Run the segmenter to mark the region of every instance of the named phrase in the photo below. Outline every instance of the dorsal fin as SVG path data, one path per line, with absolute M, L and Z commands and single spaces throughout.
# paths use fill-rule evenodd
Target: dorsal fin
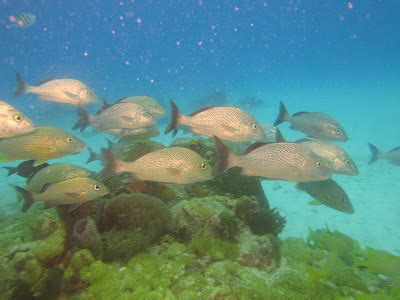
M 307 114 L 310 112 L 301 111 L 299 112 L 298 112 L 292 115 L 293 116 L 298 116 L 303 114 Z
M 261 142 L 256 142 L 252 144 L 245 150 L 246 151 L 242 154 L 247 154 L 253 151 L 258 148 L 267 144 L 269 143 Z
M 200 108 L 200 109 L 190 114 L 190 116 L 193 116 L 199 113 L 203 112 L 212 108 L 214 108 L 214 106 L 208 106 L 206 107 Z
M 126 97 L 122 97 L 117 100 L 116 103 L 119 103 L 128 98 L 130 97 L 128 96 L 124 96 Z
M 395 152 L 395 151 L 399 151 L 400 150 L 400 146 L 395 148 L 394 148 L 389 151 L 388 153 Z
M 53 78 L 49 77 L 51 78 L 45 78 L 39 81 L 37 84 L 39 86 L 53 80 L 57 79 L 58 78 Z
M 275 141 L 276 142 L 286 142 L 286 140 L 283 136 L 280 130 L 278 129 L 280 128 L 276 128 Z

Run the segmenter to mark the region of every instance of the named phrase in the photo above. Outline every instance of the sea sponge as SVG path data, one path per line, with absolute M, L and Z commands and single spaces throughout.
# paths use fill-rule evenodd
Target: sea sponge
M 90 250 L 93 255 L 97 258 L 101 258 L 103 254 L 103 250 L 101 238 L 100 234 L 97 229 L 96 222 L 90 217 L 88 216 L 75 223 L 73 230 L 73 235 L 76 245 L 80 248 L 85 248 Z

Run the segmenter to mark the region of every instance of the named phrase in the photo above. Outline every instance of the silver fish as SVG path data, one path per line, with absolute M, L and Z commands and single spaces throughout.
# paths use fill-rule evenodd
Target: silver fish
M 265 138 L 265 134 L 262 127 L 260 125 L 252 116 L 240 108 L 227 106 L 215 107 L 206 107 L 195 112 L 188 116 L 181 114 L 175 103 L 171 99 L 171 106 L 172 118 L 168 126 L 165 131 L 165 135 L 173 130 L 175 136 L 178 126 L 186 126 L 190 127 L 193 133 L 209 136 L 217 136 L 223 140 L 240 142 L 242 141 L 259 140 Z
M 345 131 L 340 124 L 331 117 L 325 114 L 317 112 L 299 112 L 293 115 L 289 114 L 284 104 L 280 101 L 280 109 L 279 114 L 276 120 L 273 125 L 277 126 L 282 123 L 286 122 L 290 122 L 291 124 L 290 128 L 294 130 L 300 131 L 306 134 L 310 137 L 318 139 L 333 141 L 347 141 L 348 139 L 347 135 Z
M 104 131 L 115 134 L 116 133 L 125 133 L 120 129 L 129 129 L 129 130 L 152 126 L 156 123 L 155 119 L 152 115 L 139 105 L 134 103 L 124 103 L 118 103 L 109 107 L 99 114 L 97 115 L 89 115 L 83 108 L 79 108 L 78 111 L 79 118 L 73 129 L 79 129 L 82 131 L 89 125 L 93 126 L 98 131 Z
M 251 145 L 243 155 L 237 155 L 229 151 L 219 138 L 214 137 L 214 141 L 219 159 L 214 168 L 213 174 L 217 175 L 221 173 L 225 170 L 236 166 L 242 168 L 242 174 L 250 176 L 258 176 L 270 179 L 292 181 L 296 182 L 311 181 L 318 181 L 330 178 L 331 174 L 329 170 L 320 157 L 316 155 L 306 147 L 300 144 L 287 142 L 275 143 L 266 143 L 258 142 Z
M 342 212 L 350 214 L 354 214 L 354 208 L 348 196 L 341 186 L 337 182 L 332 179 L 322 181 L 302 182 L 297 184 L 295 187 L 307 193 L 315 199 L 316 201 L 311 202 L 310 204 L 322 204 L 329 207 Z
M 400 166 L 400 147 L 397 147 L 393 149 L 386 153 L 382 151 L 372 144 L 368 144 L 371 152 L 371 157 L 369 161 L 369 165 L 380 159 L 384 159 L 388 160 L 391 164 Z
M 206 160 L 194 151 L 186 148 L 178 147 L 172 147 L 170 148 L 165 148 L 153 151 L 143 156 L 132 162 L 126 162 L 115 158 L 109 150 L 102 149 L 104 168 L 102 175 L 106 177 L 116 173 L 122 173 L 126 172 L 132 174 L 135 179 L 153 181 L 157 182 L 172 183 L 186 184 L 208 180 L 212 178 L 211 171 L 213 170 Z
M 29 133 L 35 130 L 35 127 L 30 119 L 28 118 L 13 106 L 5 102 L 0 100 L 0 138 L 12 137 L 12 136 L 24 134 Z
M 26 93 L 31 93 L 36 94 L 43 100 L 53 102 L 75 105 L 79 106 L 98 102 L 97 96 L 95 94 L 86 84 L 74 79 L 54 79 L 43 82 L 37 86 L 32 86 L 28 84 L 22 79 L 17 72 L 16 77 L 17 86 L 14 94 L 14 98 Z

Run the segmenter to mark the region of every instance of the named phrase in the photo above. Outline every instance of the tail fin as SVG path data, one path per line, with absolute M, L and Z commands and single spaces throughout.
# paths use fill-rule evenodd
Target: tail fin
M 279 143 L 286 142 L 286 140 L 283 136 L 280 130 L 278 129 L 280 128 L 276 128 L 275 142 Z
M 101 156 L 95 152 L 92 148 L 88 147 L 87 147 L 89 152 L 89 156 L 86 162 L 86 164 L 87 164 L 94 161 L 101 160 Z
M 21 208 L 21 212 L 26 212 L 34 202 L 34 197 L 32 193 L 19 186 L 12 185 L 10 185 L 14 187 L 17 192 L 23 199 L 23 204 Z
M 373 144 L 369 143 L 368 145 L 371 152 L 371 156 L 369 161 L 368 163 L 369 165 L 375 162 L 375 161 L 384 157 L 384 153 L 375 146 Z
M 173 136 L 175 136 L 177 132 L 177 128 L 179 125 L 179 118 L 181 114 L 175 102 L 171 99 L 170 102 L 171 114 L 171 118 L 170 122 L 165 130 L 164 134 L 168 134 L 169 132 L 173 131 Z
M 113 175 L 118 172 L 117 167 L 118 160 L 117 159 L 112 153 L 110 150 L 103 148 L 102 147 L 101 151 L 103 166 L 104 166 L 102 171 L 101 172 L 101 176 L 105 178 L 107 178 Z
M 281 100 L 280 105 L 279 114 L 273 125 L 274 126 L 276 126 L 284 122 L 289 121 L 287 120 L 291 117 L 290 116 L 285 106 Z
M 4 170 L 5 168 L 8 172 L 7 177 L 17 173 L 18 171 L 19 170 L 15 167 L 3 167 Z
M 24 81 L 18 73 L 16 73 L 16 88 L 13 95 L 13 98 L 15 98 L 23 94 L 28 92 L 30 86 Z
M 102 99 L 103 104 L 101 108 L 96 112 L 96 115 L 100 114 L 102 112 L 106 109 L 111 106 L 106 100 L 107 99 L 102 98 L 101 101 Z
M 214 143 L 216 150 L 218 159 L 215 165 L 214 165 L 212 174 L 213 176 L 217 176 L 224 172 L 226 170 L 234 166 L 232 163 L 232 159 L 236 157 L 236 155 L 229 151 L 228 147 L 217 137 L 213 136 Z
M 72 129 L 74 130 L 78 129 L 82 132 L 89 124 L 90 120 L 90 117 L 88 113 L 81 107 L 79 107 L 78 110 L 78 120 L 75 124 Z

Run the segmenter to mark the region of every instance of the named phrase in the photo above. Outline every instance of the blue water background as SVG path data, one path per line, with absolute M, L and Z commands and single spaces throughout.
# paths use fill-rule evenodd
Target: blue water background
M 356 208 L 355 215 L 349 216 L 324 208 L 312 208 L 306 205 L 306 196 L 295 191 L 290 183 L 264 183 L 271 204 L 278 207 L 288 217 L 288 225 L 284 235 L 305 235 L 308 227 L 328 225 L 346 232 L 368 244 L 393 251 L 400 251 L 400 235 L 394 228 L 399 228 L 400 196 L 400 169 L 383 162 L 368 167 L 366 163 L 369 155 L 367 143 L 371 141 L 386 151 L 400 144 L 398 120 L 400 109 L 400 40 L 399 1 L 352 1 L 352 9 L 347 1 L 81 1 L 13 1 L 1 0 L 0 5 L 0 98 L 11 102 L 25 113 L 36 123 L 57 126 L 70 130 L 76 118 L 74 107 L 38 101 L 35 95 L 24 95 L 12 101 L 11 96 L 15 85 L 13 72 L 18 71 L 25 80 L 33 84 L 43 79 L 55 77 L 76 78 L 92 86 L 98 95 L 113 101 L 123 96 L 145 94 L 155 97 L 167 105 L 169 98 L 175 99 L 182 110 L 187 114 L 199 106 L 194 100 L 205 96 L 217 89 L 226 92 L 231 101 L 243 96 L 256 96 L 265 101 L 265 106 L 251 111 L 261 123 L 272 124 L 277 114 L 279 100 L 284 101 L 291 113 L 299 111 L 319 111 L 331 114 L 345 127 L 350 139 L 344 146 L 355 159 L 361 171 L 358 177 L 335 177 L 346 189 Z M 36 25 L 25 29 L 7 29 L 8 16 L 29 11 L 37 16 Z M 12 207 L 16 200 L 6 183 L 23 183 L 19 177 L 4 178 L 6 172 L 2 170 L 0 192 L 6 196 L 2 199 L 4 207 Z M 96 150 L 107 143 L 102 135 L 90 132 L 79 135 Z M 63 158 L 63 161 L 83 163 L 87 156 L 87 151 L 76 156 Z M 303 136 L 282 125 L 283 132 L 290 140 Z M 168 144 L 172 139 L 162 136 L 157 139 Z M 100 166 L 95 163 L 87 167 L 97 170 Z M 88 108 L 94 113 L 98 105 Z

